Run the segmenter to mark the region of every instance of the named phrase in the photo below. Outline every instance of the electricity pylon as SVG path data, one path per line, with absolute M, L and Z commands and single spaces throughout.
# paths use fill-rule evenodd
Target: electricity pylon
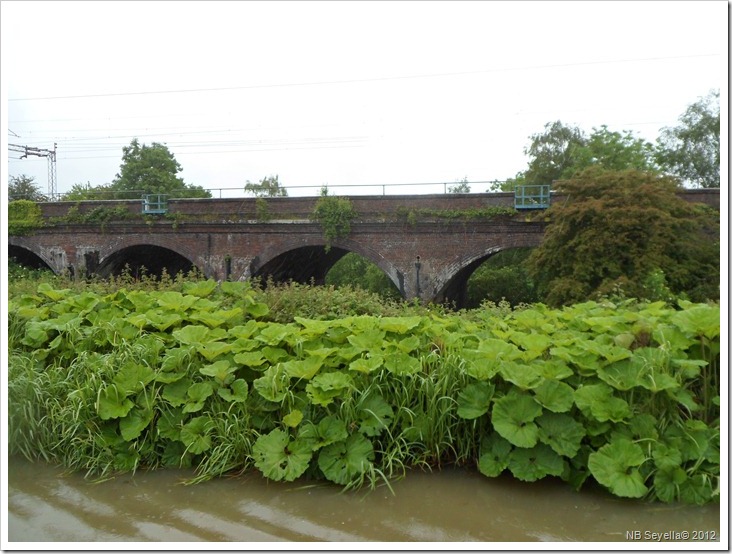
M 21 145 L 9 144 L 8 145 L 10 151 L 19 152 L 23 153 L 20 159 L 26 158 L 29 156 L 47 157 L 48 161 L 48 195 L 50 200 L 56 200 L 56 149 L 57 143 L 54 143 L 54 149 L 52 150 L 45 149 Z

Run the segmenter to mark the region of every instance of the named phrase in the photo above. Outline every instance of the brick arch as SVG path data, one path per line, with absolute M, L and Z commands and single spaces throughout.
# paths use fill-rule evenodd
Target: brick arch
M 198 256 L 185 245 L 184 241 L 180 240 L 173 235 L 152 233 L 143 235 L 136 234 L 120 236 L 115 240 L 102 243 L 99 249 L 100 262 L 117 252 L 130 247 L 145 246 L 155 246 L 167 249 L 187 259 L 194 265 L 199 265 L 196 263 L 201 256 Z
M 120 237 L 116 240 L 102 244 L 97 251 L 98 255 L 97 266 L 93 268 L 86 268 L 93 272 L 101 271 L 103 275 L 113 270 L 118 261 L 118 257 L 123 256 L 124 261 L 125 252 L 139 248 L 152 247 L 158 248 L 168 251 L 186 261 L 193 267 L 204 269 L 200 264 L 204 261 L 201 256 L 193 256 L 184 245 L 173 237 L 168 235 L 148 234 L 150 235 L 132 235 Z
M 380 268 L 394 284 L 403 296 L 404 294 L 404 279 L 403 275 L 392 262 L 376 250 L 367 245 L 349 238 L 339 239 L 331 242 L 331 248 L 329 253 L 325 252 L 326 243 L 322 236 L 300 236 L 295 239 L 288 239 L 274 243 L 267 247 L 251 261 L 248 276 L 253 277 L 258 276 L 280 258 L 291 252 L 290 264 L 297 263 L 297 250 L 306 251 L 317 258 L 324 265 L 316 278 L 317 283 L 319 277 L 324 279 L 326 273 L 342 256 L 349 252 L 355 253 L 370 261 Z M 285 257 L 282 263 L 288 263 Z
M 54 267 L 55 263 L 43 252 L 39 249 L 31 247 L 33 245 L 21 244 L 17 244 L 17 237 L 10 237 L 9 244 L 8 257 L 13 256 L 13 250 L 17 250 L 22 251 L 22 255 L 20 261 L 22 264 L 24 259 L 29 261 L 35 258 L 42 264 L 56 273 L 61 273 L 62 268 Z
M 54 259 L 52 250 L 42 248 L 39 244 L 30 237 L 14 236 L 8 236 L 8 246 L 22 249 L 36 256 L 53 271 L 57 274 L 61 274 L 66 268 L 66 260 L 64 255 L 63 258 L 60 262 Z

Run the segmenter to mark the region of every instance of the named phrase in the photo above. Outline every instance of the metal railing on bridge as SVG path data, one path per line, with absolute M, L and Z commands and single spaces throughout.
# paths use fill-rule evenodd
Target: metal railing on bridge
M 143 214 L 163 214 L 167 213 L 168 207 L 168 194 L 148 194 L 143 196 L 142 202 L 143 204 Z
M 550 185 L 517 185 L 515 189 L 515 197 L 514 206 L 517 210 L 524 209 L 545 209 L 550 207 Z

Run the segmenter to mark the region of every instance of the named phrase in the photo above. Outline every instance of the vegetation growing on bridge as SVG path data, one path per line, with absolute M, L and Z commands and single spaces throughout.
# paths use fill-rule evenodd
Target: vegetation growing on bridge
M 316 203 L 312 215 L 314 220 L 322 226 L 326 243 L 326 252 L 330 250 L 333 240 L 347 237 L 351 231 L 351 222 L 357 215 L 353 207 L 352 201 L 345 197 L 328 196 L 327 186 L 321 190 L 321 195 Z
M 40 208 L 36 203 L 30 200 L 17 200 L 8 203 L 8 234 L 11 236 L 21 236 L 30 234 L 44 225 L 44 222 Z
M 527 482 L 555 475 L 577 488 L 592 478 L 617 496 L 700 503 L 718 499 L 720 482 L 719 362 L 720 341 L 719 307 L 682 302 L 676 309 L 661 303 L 586 303 L 558 310 L 539 305 L 518 311 L 484 309 L 458 315 L 348 316 L 327 320 L 295 316 L 293 322 L 267 322 L 269 308 L 246 283 L 192 281 L 181 285 L 181 290 L 153 291 L 121 289 L 106 293 L 62 291 L 45 283 L 32 293 L 12 298 L 9 312 L 8 416 L 10 452 L 55 462 L 100 478 L 141 468 L 195 467 L 198 481 L 234 471 L 259 470 L 270 479 L 291 481 L 299 477 L 325 479 L 349 488 L 401 476 L 406 468 L 454 463 L 475 466 L 489 478 L 507 472 Z

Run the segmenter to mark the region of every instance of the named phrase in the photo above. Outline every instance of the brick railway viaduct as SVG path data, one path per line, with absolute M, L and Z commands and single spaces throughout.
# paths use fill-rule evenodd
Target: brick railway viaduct
M 322 283 L 329 269 L 345 254 L 352 251 L 375 263 L 396 286 L 404 298 L 438 302 L 450 299 L 462 306 L 468 278 L 481 263 L 500 250 L 540 245 L 546 225 L 540 211 L 520 211 L 513 215 L 489 214 L 491 208 L 514 206 L 514 193 L 391 196 L 350 196 L 357 215 L 352 221 L 349 236 L 333 240 L 327 250 L 322 226 L 311 219 L 317 197 L 285 198 L 184 199 L 170 200 L 166 215 L 143 215 L 141 201 L 110 201 L 56 202 L 39 204 L 47 225 L 26 236 L 10 236 L 8 254 L 26 265 L 50 268 L 58 274 L 72 269 L 76 277 L 93 273 L 103 277 L 120 273 L 126 265 L 134 272 L 143 266 L 151 273 L 159 274 L 164 266 L 170 274 L 196 268 L 212 279 L 242 280 L 256 277 Z M 719 189 L 699 189 L 680 192 L 687 201 L 705 203 L 719 210 Z M 84 222 L 77 214 L 117 212 L 118 217 L 103 224 Z M 567 201 L 562 195 L 552 195 L 552 204 Z

